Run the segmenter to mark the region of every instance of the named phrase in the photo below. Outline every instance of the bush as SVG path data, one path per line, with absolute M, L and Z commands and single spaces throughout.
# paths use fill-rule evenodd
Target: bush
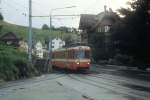
M 18 75 L 16 74 L 18 74 L 18 70 L 13 63 L 13 58 L 12 60 L 11 54 L 10 56 L 8 51 L 8 54 L 5 50 L 5 52 L 1 52 L 0 55 L 0 78 L 6 80 L 12 80 L 16 79 Z
M 4 20 L 4 18 L 2 14 L 0 12 L 0 20 Z
M 14 80 L 20 78 L 20 75 L 23 74 L 25 75 L 23 76 L 28 76 L 21 72 L 23 71 L 22 70 L 25 68 L 27 68 L 27 56 L 24 52 L 20 52 L 19 50 L 9 46 L 1 45 L 0 46 L 0 79 L 6 80 L 6 81 L 10 80 Z
M 108 64 L 108 60 L 100 60 L 96 63 L 103 65 Z
M 120 65 L 124 64 L 122 65 L 128 65 L 130 60 L 130 57 L 126 55 L 118 54 L 114 57 L 115 62 L 119 64 Z

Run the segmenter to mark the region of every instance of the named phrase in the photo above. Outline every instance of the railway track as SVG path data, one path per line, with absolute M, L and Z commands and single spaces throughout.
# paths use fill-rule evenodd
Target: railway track
M 87 74 L 87 76 L 98 78 L 99 78 L 113 82 L 118 82 L 116 83 L 123 84 L 131 82 L 129 83 L 132 84 L 130 83 L 134 84 L 142 85 L 137 82 L 139 82 L 139 80 L 135 80 L 137 81 L 136 83 L 134 79 L 134 82 L 133 79 L 128 79 L 124 77 L 124 79 L 123 79 L 119 76 L 114 76 L 114 77 L 111 75 L 104 75 L 106 74 L 103 75 L 99 74 L 95 75 L 91 74 Z M 144 84 L 146 86 L 150 88 L 149 86 L 149 82 L 140 81 L 142 84 L 143 82 L 142 86 Z M 149 92 L 150 92 L 150 91 L 149 90 Z
M 84 76 L 81 77 L 81 75 L 69 75 L 69 77 L 75 80 L 85 84 L 88 84 L 101 89 L 102 88 L 107 90 L 113 93 L 119 94 L 122 95 L 126 95 L 128 97 L 133 98 L 137 98 L 137 100 L 150 100 L 146 98 L 150 98 L 149 94 L 144 92 L 143 94 L 143 92 L 139 92 L 138 90 L 138 92 L 133 90 L 132 89 L 121 86 L 119 84 L 115 84 L 111 82 L 110 82 L 98 81 L 100 80 L 96 77 L 98 79 L 94 79 L 88 78 Z M 106 80 L 108 81 L 108 79 Z
M 90 74 L 86 75 L 90 77 L 90 78 L 94 78 L 92 77 L 102 79 L 108 81 L 110 82 L 108 83 L 117 83 L 117 85 L 125 86 L 129 88 L 135 89 L 141 91 L 149 92 L 150 94 L 150 89 L 149 82 L 147 83 L 148 82 L 138 81 L 136 79 L 136 82 L 130 79 L 126 80 L 128 79 L 123 79 L 116 77 L 110 77 L 109 75 L 109 78 L 106 74 L 106 77 L 104 74 L 104 76 L 100 74 L 94 75 Z

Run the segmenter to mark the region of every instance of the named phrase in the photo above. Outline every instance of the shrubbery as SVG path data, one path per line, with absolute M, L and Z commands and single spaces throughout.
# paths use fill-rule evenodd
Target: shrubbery
M 28 76 L 27 69 L 27 57 L 26 53 L 22 52 L 17 49 L 13 47 L 2 45 L 0 45 L 0 79 L 5 80 L 13 80 L 18 79 L 22 77 L 26 77 Z

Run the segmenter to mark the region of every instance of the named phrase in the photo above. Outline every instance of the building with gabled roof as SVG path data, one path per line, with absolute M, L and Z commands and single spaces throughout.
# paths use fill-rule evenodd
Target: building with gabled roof
M 112 25 L 114 25 L 118 20 L 119 22 L 120 18 L 115 12 L 113 12 L 110 8 L 109 11 L 107 11 L 106 6 L 104 12 L 102 12 L 96 15 L 92 14 L 81 14 L 80 22 L 79 25 L 79 29 L 82 30 L 81 35 L 81 41 L 87 43 L 89 42 L 88 39 L 89 36 L 88 35 L 94 32 L 108 32 Z
M 9 32 L 0 36 L 0 41 L 8 45 L 15 46 L 15 47 L 19 47 L 19 42 L 21 39 L 16 36 L 15 33 L 11 32 Z
M 107 54 L 111 48 L 113 44 L 111 40 L 111 33 L 110 31 L 112 26 L 116 24 L 116 23 L 120 21 L 120 17 L 114 12 L 113 12 L 111 8 L 108 11 L 105 5 L 104 10 L 104 11 L 96 15 L 90 14 L 81 14 L 80 22 L 79 24 L 79 28 L 81 31 L 81 42 L 88 44 L 92 46 L 93 49 L 94 47 L 95 52 L 100 51 L 104 51 L 102 52 L 101 52 L 101 54 L 105 54 L 103 52 L 105 52 Z M 101 56 L 102 55 L 94 54 L 97 56 Z
M 90 14 L 81 14 L 80 20 L 79 29 L 83 29 L 82 30 L 86 29 L 90 29 L 94 26 L 92 25 L 95 25 L 97 21 L 96 15 Z

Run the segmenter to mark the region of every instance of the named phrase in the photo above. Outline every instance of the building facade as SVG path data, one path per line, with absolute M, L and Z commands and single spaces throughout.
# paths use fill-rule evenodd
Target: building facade
M 27 41 L 23 41 L 23 40 L 19 42 L 20 48 L 24 50 L 26 52 L 28 52 L 28 45 Z
M 19 43 L 21 39 L 18 38 L 15 33 L 11 32 L 9 32 L 0 36 L 0 42 L 6 43 L 5 44 L 10 46 L 19 47 Z
M 39 58 L 43 58 L 44 52 L 42 43 L 39 41 L 35 44 L 35 55 Z
M 65 41 L 64 41 L 59 38 L 56 38 L 52 40 L 52 50 L 55 50 L 63 47 L 64 45 L 65 47 Z
M 111 40 L 111 31 L 110 31 L 112 26 L 119 21 L 120 21 L 120 17 L 110 9 L 108 11 L 105 5 L 104 10 L 104 11 L 96 15 L 83 14 L 81 15 L 79 28 L 81 31 L 81 40 L 82 42 L 90 45 L 93 49 L 94 54 L 96 59 L 99 59 L 100 55 L 102 57 L 103 54 L 104 58 L 107 58 L 106 55 L 110 55 L 109 53 L 112 51 L 113 43 Z M 97 52 L 100 51 L 102 52 Z

